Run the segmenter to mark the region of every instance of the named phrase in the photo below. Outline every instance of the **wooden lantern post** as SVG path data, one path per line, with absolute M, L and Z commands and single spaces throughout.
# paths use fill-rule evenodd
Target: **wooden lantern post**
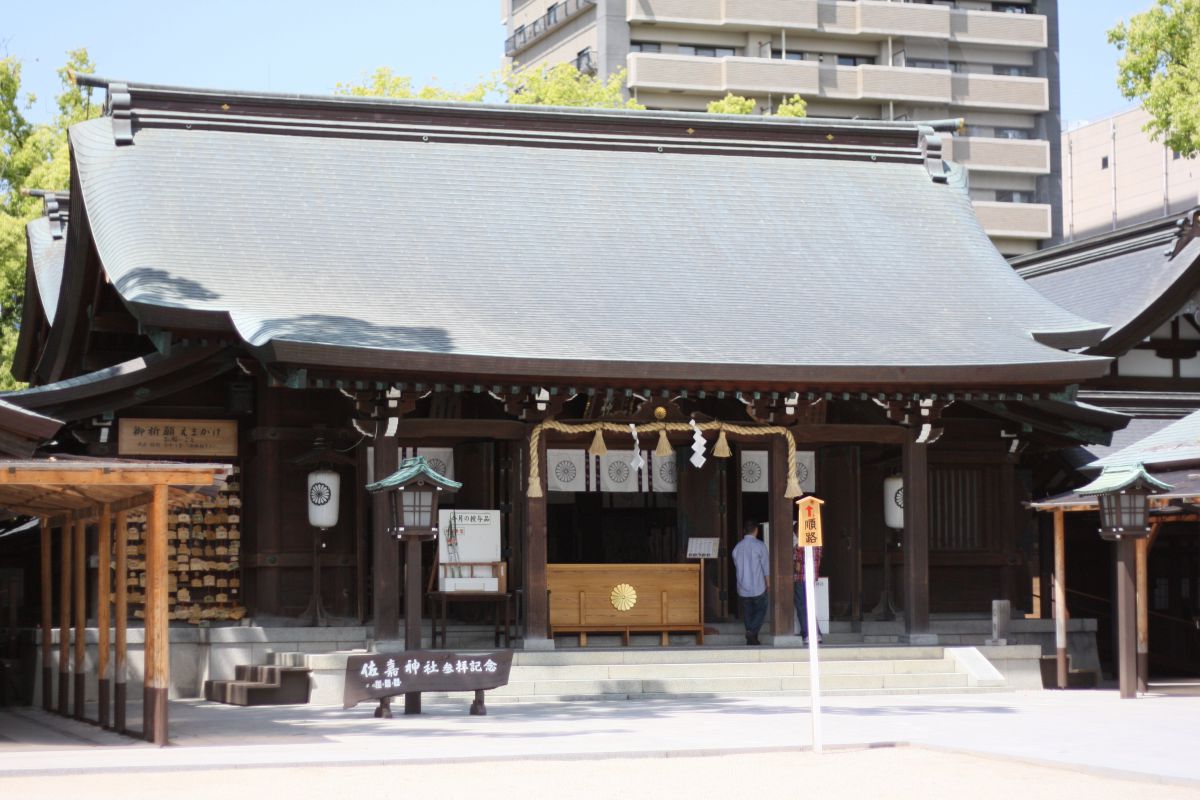
M 373 493 L 386 492 L 389 499 L 390 525 L 386 533 L 406 543 L 405 610 L 405 650 L 415 650 L 421 648 L 421 608 L 422 604 L 421 541 L 436 539 L 438 532 L 438 499 L 440 494 L 456 492 L 462 485 L 435 471 L 423 456 L 403 460 L 394 474 L 366 486 L 367 491 Z M 405 693 L 405 714 L 417 714 L 421 713 L 421 696 L 419 692 Z M 376 713 L 377 716 L 390 716 L 390 708 L 385 697 Z
M 1076 492 L 1081 495 L 1097 495 L 1099 503 L 1101 521 L 1100 536 L 1116 543 L 1118 550 L 1117 579 L 1118 659 L 1120 695 L 1123 700 L 1137 697 L 1137 608 L 1135 583 L 1137 542 L 1149 536 L 1151 528 L 1148 522 L 1148 498 L 1150 494 L 1170 490 L 1170 486 L 1154 478 L 1139 464 L 1105 468 L 1096 480 Z

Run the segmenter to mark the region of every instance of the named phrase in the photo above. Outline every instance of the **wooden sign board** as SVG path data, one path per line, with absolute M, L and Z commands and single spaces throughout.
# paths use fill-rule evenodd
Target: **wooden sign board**
M 797 501 L 799 512 L 798 532 L 799 536 L 799 546 L 804 547 L 819 547 L 823 545 L 823 538 L 821 512 L 821 505 L 825 502 L 811 495 Z
M 706 538 L 688 537 L 686 558 L 717 558 L 719 538 Z
M 440 692 L 484 690 L 495 689 L 508 683 L 512 659 L 512 650 L 459 652 L 423 650 L 349 656 L 344 677 L 343 706 L 348 709 L 366 700 L 376 700 L 410 692 L 436 691 Z
M 237 420 L 162 419 L 126 419 L 119 420 L 118 437 L 118 454 L 124 456 L 166 456 L 231 457 L 237 455 Z

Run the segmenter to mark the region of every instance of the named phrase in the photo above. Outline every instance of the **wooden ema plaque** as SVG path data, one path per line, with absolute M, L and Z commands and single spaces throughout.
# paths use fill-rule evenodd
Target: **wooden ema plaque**
M 237 455 L 237 420 L 140 419 L 120 419 L 118 430 L 118 454 L 124 456 L 155 456 L 232 457 Z

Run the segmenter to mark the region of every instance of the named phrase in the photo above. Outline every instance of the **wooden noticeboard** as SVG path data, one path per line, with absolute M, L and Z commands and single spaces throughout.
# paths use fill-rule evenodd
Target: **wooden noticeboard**
M 237 420 L 141 419 L 120 419 L 118 431 L 118 454 L 124 456 L 165 456 L 232 457 L 237 455 Z
M 821 506 L 824 501 L 810 495 L 797 501 L 799 515 L 798 526 L 799 540 L 798 544 L 802 547 L 821 547 L 823 543 L 823 536 L 821 514 Z

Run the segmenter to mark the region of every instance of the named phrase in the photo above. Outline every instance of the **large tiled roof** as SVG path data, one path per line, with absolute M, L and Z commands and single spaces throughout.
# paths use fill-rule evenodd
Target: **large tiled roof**
M 715 366 L 736 378 L 796 381 L 989 383 L 1066 382 L 1103 373 L 1105 361 L 1055 349 L 1095 342 L 1102 328 L 1051 303 L 1014 274 L 984 233 L 965 195 L 927 144 L 932 132 L 912 124 L 724 120 L 727 138 L 684 141 L 696 126 L 717 124 L 712 116 L 497 108 L 197 93 L 205 112 L 155 108 L 139 116 L 136 87 L 128 122 L 109 116 L 75 125 L 70 135 L 84 207 L 102 263 L 117 291 L 143 319 L 160 325 L 179 309 L 208 312 L 271 360 L 503 374 L 702 379 Z M 446 109 L 469 121 L 503 116 L 485 135 L 435 121 Z M 796 146 L 780 134 L 828 131 L 851 144 Z M 607 135 L 630 120 L 653 122 L 674 134 Z M 912 140 L 907 148 L 853 146 L 880 131 Z M 587 129 L 549 147 L 547 127 Z
M 1195 466 L 1200 463 L 1200 412 L 1195 412 L 1154 432 L 1118 451 L 1110 453 L 1088 465 L 1088 469 L 1141 463 L 1154 470 L 1187 464 Z
M 1120 355 L 1171 318 L 1200 288 L 1200 237 L 1195 237 L 1197 208 L 1186 212 L 1110 232 L 1013 259 L 1012 264 L 1033 287 L 1066 310 L 1111 326 L 1102 343 L 1091 350 L 1107 355 Z
M 57 307 L 62 280 L 66 242 L 63 236 L 54 237 L 51 232 L 51 221 L 46 217 L 39 217 L 29 222 L 26 227 L 27 237 L 38 297 L 48 324 L 53 324 Z

